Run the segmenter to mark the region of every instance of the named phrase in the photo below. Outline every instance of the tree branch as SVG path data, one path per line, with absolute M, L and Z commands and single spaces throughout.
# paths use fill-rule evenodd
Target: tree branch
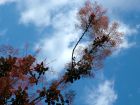
M 75 57 L 74 59 L 74 52 L 76 48 L 84 36 L 85 34 L 88 30 L 94 17 L 90 17 L 92 18 L 89 18 L 89 22 L 88 25 L 87 25 L 85 30 L 75 45 L 72 51 L 72 56 L 71 60 L 72 60 L 71 70 L 72 70 L 74 65 L 73 65 Z

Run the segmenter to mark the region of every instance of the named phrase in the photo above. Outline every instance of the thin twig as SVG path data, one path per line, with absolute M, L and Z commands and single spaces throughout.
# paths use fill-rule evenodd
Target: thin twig
M 91 19 L 93 18 L 89 19 L 89 24 L 87 25 L 85 30 L 75 45 L 72 51 L 72 56 L 71 61 L 72 59 L 72 63 L 71 67 L 72 65 L 71 69 L 72 71 L 74 64 L 73 66 L 74 61 L 73 63 L 74 57 L 74 52 L 80 41 L 81 41 L 85 34 L 88 30 L 90 26 L 93 19 Z

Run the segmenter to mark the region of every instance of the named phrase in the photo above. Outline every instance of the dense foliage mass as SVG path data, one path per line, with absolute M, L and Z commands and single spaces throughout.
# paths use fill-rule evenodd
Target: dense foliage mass
M 86 77 L 93 76 L 95 68 L 96 69 L 98 69 L 102 67 L 103 60 L 108 56 L 118 47 L 121 42 L 122 33 L 118 32 L 118 24 L 115 22 L 111 24 L 109 24 L 109 20 L 107 16 L 106 17 L 106 12 L 101 6 L 96 3 L 93 4 L 89 2 L 86 2 L 84 7 L 79 10 L 78 14 L 78 18 L 80 22 L 79 26 L 83 31 L 83 33 L 75 45 L 72 52 L 72 59 L 65 69 L 66 71 L 62 77 L 43 86 L 43 88 L 40 88 L 40 82 L 41 84 L 43 79 L 47 79 L 44 75 L 49 69 L 50 68 L 45 66 L 44 62 L 37 63 L 36 58 L 36 56 L 30 55 L 23 56 L 21 57 L 16 55 L 17 50 L 11 47 L 5 46 L 1 47 L 0 52 L 4 52 L 4 53 L 9 55 L 7 56 L 2 56 L 1 54 L 0 61 L 0 105 L 36 105 L 40 104 L 57 105 L 72 104 L 72 101 L 74 94 L 73 90 L 65 93 L 64 90 L 65 90 L 67 86 L 83 77 Z M 89 38 L 89 45 L 83 49 L 82 54 L 77 59 L 74 55 L 75 50 L 80 42 L 83 38 L 83 36 L 85 36 Z

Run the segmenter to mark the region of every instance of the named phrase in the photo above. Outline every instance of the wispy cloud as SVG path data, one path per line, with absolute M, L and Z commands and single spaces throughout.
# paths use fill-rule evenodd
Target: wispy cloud
M 114 89 L 114 81 L 111 81 L 108 80 L 104 81 L 105 82 L 99 84 L 96 88 L 92 88 L 91 90 L 91 87 L 88 91 L 86 99 L 87 101 L 86 100 L 87 105 L 113 105 L 113 104 L 117 99 L 117 94 Z
M 140 5 L 139 7 L 140 1 L 138 0 L 128 0 L 130 1 L 122 0 L 105 0 L 107 1 L 101 0 L 96 0 L 101 3 L 105 6 L 110 9 L 114 9 L 119 8 L 121 10 L 128 11 L 132 10 L 136 11 L 140 11 Z
M 20 12 L 21 17 L 20 19 L 20 23 L 27 24 L 31 23 L 39 27 L 43 27 L 51 25 L 53 25 L 52 22 L 52 20 L 55 16 L 56 15 L 61 12 L 62 13 L 66 13 L 69 7 L 69 9 L 71 9 L 75 8 L 76 5 L 81 5 L 82 2 L 84 2 L 84 0 L 83 1 L 81 0 L 71 0 L 73 1 L 65 0 L 58 0 L 60 1 L 52 0 L 35 0 L 37 1 L 31 0 L 23 0 L 25 1 L 21 1 L 17 3 L 19 7 L 21 14 Z M 68 16 L 67 18 L 69 18 Z
M 118 30 L 121 32 L 123 32 L 122 42 L 117 48 L 117 49 L 114 54 L 116 55 L 117 54 L 121 51 L 124 51 L 122 50 L 130 48 L 136 45 L 136 42 L 127 40 L 132 37 L 135 37 L 136 33 L 138 33 L 137 28 L 133 27 L 131 27 L 128 25 L 127 25 L 120 21 L 118 21 L 118 22 L 120 26 Z
M 7 3 L 15 2 L 17 0 L 0 0 L 0 5 L 3 5 Z

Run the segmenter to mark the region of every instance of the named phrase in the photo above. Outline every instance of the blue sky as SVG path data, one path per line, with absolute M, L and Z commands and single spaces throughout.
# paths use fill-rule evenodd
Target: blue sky
M 66 63 L 70 60 L 72 47 L 72 43 L 76 41 L 81 33 L 75 28 L 75 24 L 78 23 L 76 16 L 78 10 L 83 4 L 85 0 L 59 0 L 59 2 L 56 0 L 0 0 L 0 44 L 9 44 L 21 49 L 23 49 L 25 44 L 28 43 L 30 52 L 34 52 L 38 47 L 42 49 L 38 57 L 39 60 L 42 60 L 43 58 L 47 58 L 47 62 L 51 62 L 49 65 L 51 69 L 47 75 L 50 79 L 58 77 L 60 72 L 63 72 L 63 67 L 64 69 Z M 119 30 L 124 32 L 123 42 L 114 53 L 110 57 L 106 59 L 104 63 L 104 67 L 100 71 L 96 71 L 96 75 L 94 79 L 83 79 L 75 83 L 70 87 L 75 89 L 77 94 L 74 101 L 74 105 L 140 105 L 139 96 L 140 98 L 140 84 L 139 82 L 140 78 L 139 74 L 140 74 L 139 58 L 140 52 L 140 35 L 139 37 L 140 31 L 140 1 L 138 0 L 105 0 L 96 0 L 101 4 L 108 10 L 108 14 L 110 21 L 114 20 L 120 22 L 120 28 Z M 81 46 L 85 46 L 86 42 L 81 44 Z

